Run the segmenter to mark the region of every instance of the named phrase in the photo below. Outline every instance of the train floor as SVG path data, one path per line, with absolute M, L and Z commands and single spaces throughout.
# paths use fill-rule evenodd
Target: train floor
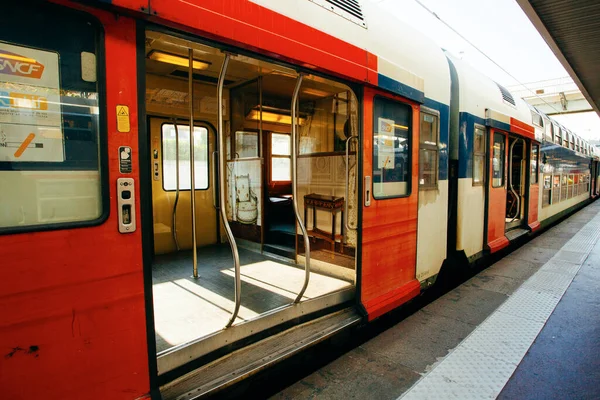
M 567 399 L 600 399 L 600 226 L 600 202 L 595 202 L 571 216 L 454 289 L 315 371 L 309 373 L 271 397 L 275 399 L 484 399 Z
M 154 310 L 157 350 L 159 352 L 220 330 L 224 327 L 231 315 L 234 305 L 234 274 L 233 261 L 229 244 L 198 248 L 198 279 L 193 278 L 192 250 L 156 256 L 153 265 L 153 288 Z M 276 308 L 291 303 L 296 297 L 303 284 L 305 274 L 304 269 L 277 259 L 239 247 L 241 266 L 241 305 L 236 323 L 247 321 Z M 310 299 L 353 286 L 350 282 L 313 272 L 303 299 Z

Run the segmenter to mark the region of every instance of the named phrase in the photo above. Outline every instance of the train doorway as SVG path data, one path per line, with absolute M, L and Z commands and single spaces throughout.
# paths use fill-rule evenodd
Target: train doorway
M 527 199 L 526 164 L 527 160 L 526 155 L 526 150 L 527 146 L 525 140 L 521 138 L 509 137 L 508 172 L 507 196 L 505 221 L 506 231 L 516 228 L 521 227 L 526 219 L 525 214 Z
M 310 315 L 320 315 L 354 299 L 356 272 L 357 189 L 356 164 L 358 145 L 358 100 L 349 86 L 323 78 L 301 74 L 292 69 L 249 57 L 226 53 L 214 47 L 148 29 L 145 44 L 145 88 L 150 164 L 144 167 L 151 169 L 153 236 L 152 288 L 158 367 L 159 375 L 175 370 L 189 362 L 235 344 L 246 343 L 258 334 L 275 331 Z

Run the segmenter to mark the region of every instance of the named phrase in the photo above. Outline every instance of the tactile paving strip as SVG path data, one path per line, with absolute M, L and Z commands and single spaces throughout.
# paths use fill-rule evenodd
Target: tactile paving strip
M 400 399 L 495 399 L 507 382 L 548 319 L 587 257 L 600 237 L 600 212 L 587 224 L 546 263 L 518 289 L 456 348 L 403 395 Z

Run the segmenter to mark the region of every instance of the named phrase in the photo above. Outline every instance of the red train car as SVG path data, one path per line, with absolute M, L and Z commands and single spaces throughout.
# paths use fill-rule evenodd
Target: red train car
M 354 0 L 129 0 L 81 1 L 53 0 L 4 5 L 0 20 L 0 348 L 0 389 L 5 399 L 64 398 L 118 399 L 196 397 L 219 389 L 356 323 L 373 320 L 410 300 L 436 281 L 439 271 L 455 251 L 477 254 L 506 244 L 505 230 L 513 222 L 485 191 L 498 192 L 498 204 L 505 205 L 507 190 L 474 185 L 471 172 L 451 178 L 448 166 L 460 156 L 451 154 L 452 65 L 440 48 L 368 3 Z M 501 116 L 465 105 L 463 118 L 477 118 L 490 141 L 478 154 L 467 144 L 461 160 L 472 167 L 471 155 L 481 161 L 481 170 L 493 183 L 493 169 L 495 128 L 507 132 L 505 147 L 522 135 L 532 147 L 540 141 L 529 122 Z M 477 191 L 484 231 L 470 238 L 452 196 L 470 196 Z M 527 191 L 529 212 L 518 220 L 536 225 L 537 188 Z M 520 165 L 532 161 L 522 145 Z M 389 37 L 411 38 L 390 44 Z M 512 122 L 497 126 L 498 117 Z

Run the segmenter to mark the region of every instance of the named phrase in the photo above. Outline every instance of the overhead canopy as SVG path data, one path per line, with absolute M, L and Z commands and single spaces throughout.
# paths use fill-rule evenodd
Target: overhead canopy
M 516 0 L 553 51 L 559 60 L 577 84 L 596 112 L 600 115 L 600 2 L 596 0 Z

